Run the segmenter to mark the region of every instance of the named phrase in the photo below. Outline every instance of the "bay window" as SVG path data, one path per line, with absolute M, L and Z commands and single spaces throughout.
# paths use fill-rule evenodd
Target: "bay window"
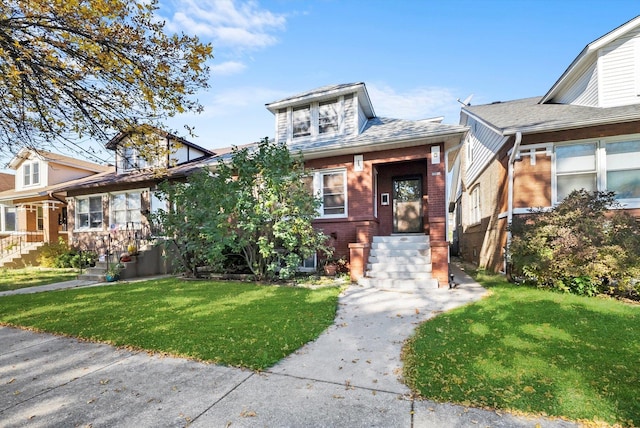
M 640 198 L 640 141 L 634 141 L 618 142 L 606 144 L 606 189 L 610 191 L 615 191 L 617 199 L 635 199 Z

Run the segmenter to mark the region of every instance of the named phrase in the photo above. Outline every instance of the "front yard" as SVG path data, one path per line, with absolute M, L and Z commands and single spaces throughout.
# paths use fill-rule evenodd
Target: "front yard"
M 300 287 L 263 286 L 246 283 L 205 281 L 188 281 L 171 278 L 166 279 L 45 293 L 0 297 L 0 323 L 73 336 L 120 346 L 125 346 L 228 365 L 246 367 L 259 370 L 267 368 L 315 338 L 333 323 L 340 289 L 336 287 L 325 287 L 314 290 Z
M 491 290 L 491 296 L 477 303 L 440 315 L 419 327 L 404 349 L 404 376 L 411 388 L 422 397 L 441 402 L 453 402 L 476 407 L 508 410 L 631 426 L 640 426 L 640 328 L 640 305 L 596 298 L 581 297 L 508 284 L 499 276 L 476 275 L 478 281 Z
M 66 281 L 76 279 L 78 273 L 77 269 L 42 268 L 38 267 L 28 267 L 30 268 L 12 269 L 0 268 L 0 291 L 6 291 Z

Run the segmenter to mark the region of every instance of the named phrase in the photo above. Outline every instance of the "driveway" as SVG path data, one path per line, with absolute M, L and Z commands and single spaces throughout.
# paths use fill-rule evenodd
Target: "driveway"
M 367 287 L 351 286 L 341 295 L 336 322 L 314 342 L 308 344 L 267 371 L 261 373 L 115 348 L 110 346 L 0 326 L 0 427 L 90 426 L 95 427 L 132 426 L 193 427 L 457 427 L 475 426 L 512 427 L 566 427 L 575 425 L 564 421 L 523 417 L 447 404 L 413 400 L 401 379 L 400 351 L 403 342 L 418 324 L 439 313 L 481 298 L 486 291 L 462 272 L 456 271 L 456 279 L 460 284 L 455 290 L 391 291 Z

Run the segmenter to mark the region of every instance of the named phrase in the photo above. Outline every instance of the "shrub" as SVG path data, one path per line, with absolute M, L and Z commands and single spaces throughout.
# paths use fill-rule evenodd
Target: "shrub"
M 48 267 L 57 267 L 57 259 L 69 251 L 67 243 L 61 238 L 55 243 L 51 243 L 51 242 L 43 244 L 39 252 L 38 261 L 41 266 Z
M 508 253 L 513 274 L 526 282 L 542 287 L 547 287 L 577 294 L 590 296 L 601 293 L 613 294 L 638 299 L 640 271 L 640 224 L 629 214 L 621 210 L 609 210 L 619 207 L 613 192 L 588 192 L 584 190 L 576 190 L 551 211 L 534 210 L 531 214 L 514 218 L 511 228 L 513 238 Z

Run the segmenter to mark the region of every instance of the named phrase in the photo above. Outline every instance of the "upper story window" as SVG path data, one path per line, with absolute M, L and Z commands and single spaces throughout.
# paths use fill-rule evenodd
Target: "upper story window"
M 303 107 L 297 107 L 292 109 L 291 124 L 293 138 L 306 137 L 313 137 L 330 135 L 338 133 L 340 129 L 340 101 L 335 99 L 329 101 L 315 102 Z
M 40 183 L 39 170 L 39 162 L 36 161 L 23 164 L 23 185 L 26 186 L 32 185 L 36 185 Z
M 311 135 L 311 111 L 309 106 L 293 109 L 293 138 L 307 136 Z
M 598 190 L 615 192 L 617 200 L 640 202 L 640 140 L 608 142 L 603 141 L 572 144 L 557 146 L 555 150 L 556 188 L 556 202 L 560 202 L 573 190 L 584 189 L 588 191 Z
M 92 197 L 78 198 L 76 200 L 76 229 L 101 229 L 103 224 L 103 219 L 102 196 L 90 196 Z
M 319 104 L 318 115 L 318 130 L 319 134 L 338 133 L 338 104 L 334 101 L 329 102 L 323 102 Z

